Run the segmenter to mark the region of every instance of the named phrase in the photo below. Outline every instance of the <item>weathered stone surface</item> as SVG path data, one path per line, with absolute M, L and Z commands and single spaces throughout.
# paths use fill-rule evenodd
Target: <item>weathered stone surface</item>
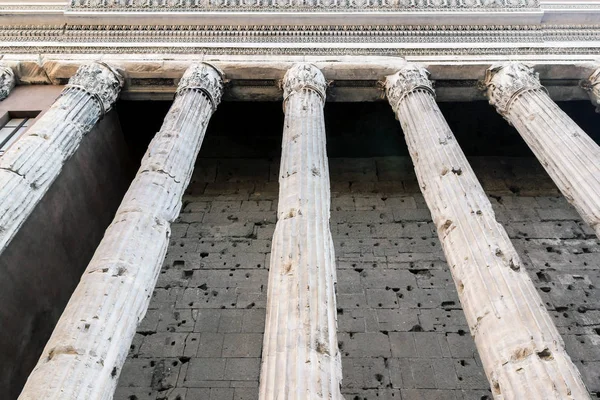
M 0 66 L 0 101 L 6 98 L 10 93 L 14 87 L 16 83 L 15 75 L 13 71 L 10 67 L 4 66 Z
M 65 162 L 75 153 L 82 139 L 117 99 L 122 85 L 122 79 L 118 73 L 106 64 L 93 63 L 81 66 L 69 82 L 58 99 L 48 111 L 41 117 L 36 122 L 19 141 L 9 148 L 0 159 L 0 254 L 4 251 L 7 245 L 60 173 Z
M 430 210 L 470 328 L 495 398 L 500 399 L 545 398 L 590 398 L 577 369 L 565 351 L 563 341 L 525 269 L 504 228 L 496 221 L 493 209 L 465 156 L 436 104 L 427 71 L 415 65 L 408 64 L 395 74 L 387 77 L 386 88 L 388 99 L 401 123 L 422 192 Z M 501 100 L 499 107 L 503 110 L 509 103 Z M 433 372 L 423 371 L 426 376 L 434 376 Z M 410 368 L 420 368 L 411 362 Z
M 561 192 L 600 238 L 600 146 L 592 139 L 565 113 L 551 100 L 540 83 L 538 76 L 531 68 L 519 63 L 507 63 L 492 66 L 488 69 L 485 81 L 490 102 L 517 130 L 536 156 Z
M 179 214 L 182 204 L 182 196 L 191 178 L 195 160 L 200 149 L 209 119 L 218 104 L 222 88 L 222 78 L 219 72 L 207 64 L 199 64 L 191 67 L 166 118 L 160 131 L 152 141 L 139 169 L 114 218 L 47 344 L 19 399 L 104 399 L 112 397 L 123 364 L 138 325 L 145 313 L 168 247 L 171 224 Z M 161 355 L 167 357 L 183 356 L 185 334 L 171 333 L 157 338 L 158 342 L 147 341 L 140 351 L 150 351 L 158 345 L 161 349 Z M 152 387 L 161 390 L 172 385 L 169 368 L 165 367 L 153 370 Z
M 413 222 L 411 210 L 428 210 L 413 173 L 403 181 L 394 170 L 400 166 L 413 164 L 408 157 L 378 158 L 378 174 L 370 174 L 372 189 L 367 192 L 353 192 L 348 181 L 330 179 L 339 188 L 332 200 L 332 211 L 339 207 L 365 216 L 350 225 L 332 214 L 331 225 L 337 264 L 337 295 L 338 340 L 344 368 L 342 392 L 347 399 L 361 398 L 397 400 L 402 393 L 417 399 L 490 399 L 492 395 L 461 307 L 455 287 L 432 222 Z M 230 165 L 233 161 L 214 159 L 204 142 L 204 159 L 199 159 L 193 178 L 210 183 L 230 181 L 209 195 L 188 186 L 183 214 L 197 210 L 221 213 L 222 193 L 231 193 L 231 200 L 242 204 L 223 213 L 228 217 L 215 223 L 182 222 L 174 223 L 168 252 L 145 321 L 140 325 L 119 381 L 115 400 L 173 398 L 209 399 L 222 391 L 235 391 L 234 399 L 258 400 L 258 381 L 239 381 L 235 375 L 218 374 L 219 380 L 208 381 L 210 370 L 196 367 L 215 358 L 227 359 L 223 354 L 226 336 L 236 337 L 250 344 L 264 329 L 264 303 L 247 308 L 237 299 L 267 292 L 267 269 L 243 261 L 258 254 L 268 257 L 274 224 L 255 222 L 244 206 L 258 198 L 272 202 L 271 215 L 276 216 L 277 192 L 263 193 L 260 188 L 277 180 L 279 162 L 274 162 L 270 183 L 262 171 L 243 158 L 239 161 L 256 172 L 253 189 L 247 190 L 248 172 L 220 168 L 221 162 Z M 487 191 L 498 220 L 504 224 L 547 309 L 558 324 L 569 354 L 581 372 L 588 388 L 595 396 L 600 387 L 596 372 L 600 363 L 597 348 L 600 317 L 595 310 L 600 304 L 600 244 L 590 230 L 584 235 L 581 218 L 556 190 L 542 190 L 552 183 L 545 172 L 539 177 L 535 158 L 500 158 L 487 156 L 468 159 L 478 177 L 495 170 L 488 182 L 495 188 L 519 175 L 521 185 L 540 188 L 536 196 L 500 191 Z M 152 344 L 154 335 L 170 332 L 187 334 L 183 360 L 153 357 L 148 346 L 140 355 L 145 340 Z M 173 374 L 178 374 L 176 387 L 165 391 L 153 390 L 149 382 L 161 358 L 168 364 L 182 363 L 181 370 L 171 366 Z M 237 295 L 235 306 L 230 303 L 223 309 L 216 301 L 207 309 L 200 304 L 215 292 L 218 299 L 226 287 L 234 288 Z M 204 290 L 191 308 L 175 307 L 183 288 L 200 288 Z M 377 204 L 379 211 L 395 214 L 399 222 L 381 223 L 366 209 L 356 209 L 355 204 Z M 403 372 L 399 369 L 414 360 L 425 371 L 434 372 L 434 379 L 422 374 L 413 379 L 410 369 Z M 548 218 L 540 229 L 540 216 L 548 210 L 571 216 L 569 220 Z M 343 176 L 343 163 L 330 158 L 330 176 Z M 365 342 L 359 334 L 372 334 L 380 340 L 365 348 L 359 348 Z M 224 269 L 220 257 L 227 255 L 226 260 L 237 260 L 235 270 Z M 529 220 L 511 220 L 511 213 L 522 213 L 534 211 Z M 391 358 L 382 358 L 384 344 L 390 346 Z M 362 165 L 369 164 L 365 159 L 344 159 Z M 216 176 L 205 177 L 204 170 L 217 170 Z M 417 344 L 431 344 L 432 349 L 417 348 Z M 194 369 L 187 368 L 196 357 Z M 256 166 L 262 165 L 264 160 L 256 159 Z M 536 238 L 524 236 L 534 231 Z M 376 290 L 379 298 L 370 296 Z M 191 322 L 195 330 L 188 331 Z
M 341 364 L 336 332 L 335 261 L 333 244 L 329 226 L 330 186 L 326 150 L 323 106 L 325 99 L 326 82 L 321 72 L 311 64 L 294 64 L 283 79 L 285 115 L 279 183 L 278 219 L 273 237 L 269 276 L 266 321 L 259 394 L 261 400 L 272 400 L 284 398 L 297 399 L 343 399 L 340 392 L 341 376 Z

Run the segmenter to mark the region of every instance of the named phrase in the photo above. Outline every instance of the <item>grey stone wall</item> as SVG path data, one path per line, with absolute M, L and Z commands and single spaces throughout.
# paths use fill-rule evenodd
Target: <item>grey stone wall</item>
M 336 250 L 338 274 L 338 331 L 344 371 L 343 391 L 347 399 L 428 400 L 491 399 L 491 394 L 467 326 L 428 211 L 419 190 L 410 160 L 406 157 L 331 158 L 332 206 L 331 224 Z M 259 159 L 200 159 L 184 201 L 184 209 L 173 229 L 171 245 L 147 314 L 140 326 L 121 376 L 116 399 L 256 400 L 264 323 L 270 243 L 276 217 L 278 161 Z M 490 197 L 500 221 L 504 223 L 565 340 L 569 354 L 577 364 L 590 391 L 600 398 L 600 243 L 558 192 L 535 158 L 472 157 L 471 163 Z

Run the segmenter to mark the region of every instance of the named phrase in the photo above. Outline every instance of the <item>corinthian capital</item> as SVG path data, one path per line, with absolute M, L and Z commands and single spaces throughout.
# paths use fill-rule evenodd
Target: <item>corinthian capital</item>
M 582 82 L 582 87 L 587 91 L 591 101 L 596 107 L 596 112 L 600 113 L 600 68 L 598 68 L 586 81 Z
M 87 92 L 97 99 L 101 107 L 102 115 L 109 111 L 116 101 L 124 82 L 123 78 L 113 67 L 101 62 L 94 62 L 80 66 L 76 73 L 70 79 L 66 86 L 65 91 L 71 88 L 78 88 Z
M 520 63 L 514 62 L 508 63 L 496 64 L 487 69 L 484 82 L 489 102 L 492 105 L 496 108 L 499 113 L 505 116 L 509 110 L 513 100 L 523 91 L 544 89 L 539 80 L 539 74 L 535 72 L 532 68 Z
M 224 88 L 223 73 L 215 67 L 207 63 L 201 63 L 197 64 L 192 64 L 185 72 L 178 85 L 177 93 L 180 94 L 186 91 L 191 90 L 199 91 L 205 94 L 211 102 L 214 110 L 220 102 L 222 98 Z
M 398 71 L 394 74 L 386 77 L 385 86 L 388 100 L 395 112 L 398 105 L 405 96 L 418 89 L 422 89 L 428 91 L 435 96 L 435 94 L 432 83 L 429 79 L 429 72 L 424 68 L 412 63 L 407 63 Z
M 14 73 L 10 67 L 4 66 L 0 66 L 0 101 L 3 100 L 8 96 L 15 85 L 15 78 Z
M 312 90 L 318 94 L 324 102 L 325 101 L 326 95 L 327 82 L 319 69 L 313 65 L 308 63 L 296 63 L 286 73 L 282 81 L 282 85 L 284 92 L 284 103 L 288 97 L 304 89 Z

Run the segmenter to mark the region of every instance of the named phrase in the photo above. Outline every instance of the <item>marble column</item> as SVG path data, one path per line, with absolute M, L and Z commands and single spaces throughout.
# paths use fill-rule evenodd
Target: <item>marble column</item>
M 321 72 L 313 65 L 303 63 L 292 66 L 287 72 L 283 81 L 285 114 L 279 184 L 278 220 L 273 237 L 267 297 L 267 310 L 259 394 L 260 400 L 293 399 L 301 400 L 342 399 L 340 391 L 341 375 L 341 361 L 337 343 L 335 287 L 336 278 L 334 250 L 329 224 L 330 210 L 330 189 L 323 107 L 325 102 L 326 82 Z
M 565 351 L 563 342 L 505 230 L 496 220 L 494 210 L 435 101 L 435 95 L 426 70 L 408 63 L 400 71 L 386 78 L 387 97 L 401 124 L 422 193 L 430 210 L 467 320 L 495 399 L 589 399 L 589 395 L 576 368 Z
M 15 87 L 16 81 L 13 70 L 9 67 L 0 65 L 0 101 L 1 101 L 8 97 L 13 88 Z
M 110 110 L 119 95 L 123 82 L 121 76 L 110 66 L 100 63 L 91 63 L 80 67 L 51 108 L 34 123 L 25 134 L 0 157 L 0 254 L 4 251 L 14 236 L 61 172 L 63 166 L 78 148 L 83 138 L 106 112 Z
M 19 398 L 23 400 L 56 399 L 66 400 L 85 399 L 111 399 L 121 370 L 138 325 L 145 314 L 168 247 L 171 222 L 179 215 L 184 191 L 188 184 L 210 118 L 220 101 L 223 89 L 223 82 L 220 72 L 205 63 L 190 66 L 181 79 L 176 97 L 160 130 L 150 144 L 139 169 L 116 214 L 80 281 Z
M 519 63 L 506 63 L 492 66 L 487 70 L 485 80 L 489 101 L 506 120 L 513 125 L 534 153 L 558 188 L 579 213 L 584 221 L 595 231 L 596 235 L 600 238 L 600 147 L 565 113 L 552 101 L 540 83 L 538 76 L 531 68 Z
M 596 112 L 600 114 L 600 67 L 595 72 L 591 74 L 589 78 L 582 83 L 582 87 L 587 91 L 589 96 L 592 103 L 596 108 Z

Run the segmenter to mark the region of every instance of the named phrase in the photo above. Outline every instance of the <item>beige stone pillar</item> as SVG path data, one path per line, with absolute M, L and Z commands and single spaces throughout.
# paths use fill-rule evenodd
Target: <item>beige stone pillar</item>
M 497 221 L 489 201 L 435 101 L 434 92 L 426 70 L 408 63 L 397 73 L 387 77 L 386 88 L 388 99 L 401 124 L 421 189 L 431 213 L 473 337 L 496 399 L 590 399 L 578 371 L 565 351 L 563 342 L 504 229 Z
M 58 176 L 67 160 L 74 154 L 83 138 L 106 112 L 111 109 L 119 94 L 123 82 L 121 77 L 113 68 L 101 63 L 93 63 L 80 67 L 51 108 L 33 124 L 22 138 L 8 149 L 0 159 L 0 254 L 3 252 L 14 236 Z
M 540 83 L 537 75 L 533 69 L 518 63 L 506 63 L 492 66 L 487 71 L 485 81 L 489 101 L 505 119 L 514 126 L 534 153 L 558 188 L 579 213 L 584 221 L 592 227 L 600 238 L 600 147 L 565 113 L 552 101 Z
M 14 73 L 10 67 L 0 65 L 0 101 L 1 101 L 8 97 L 13 88 L 15 87 L 16 81 Z
M 221 99 L 223 83 L 220 73 L 206 63 L 190 66 L 181 80 L 176 97 L 159 133 L 152 140 L 139 169 L 114 218 L 60 319 L 36 366 L 31 374 L 19 399 L 24 400 L 91 400 L 111 398 L 137 326 L 145 314 L 168 247 L 171 222 L 179 215 L 184 191 L 189 182 L 208 122 Z
M 582 87 L 587 91 L 589 96 L 592 103 L 596 108 L 596 112 L 600 113 L 600 67 L 595 72 L 591 74 L 589 78 L 583 82 Z
M 278 220 L 273 237 L 268 287 L 267 310 L 259 394 L 260 400 L 294 399 L 299 400 L 340 399 L 341 363 L 336 334 L 335 269 L 334 249 L 329 226 L 330 190 L 323 108 L 325 99 L 326 82 L 321 72 L 311 64 L 296 64 L 287 71 L 283 81 L 285 114 L 279 184 Z

